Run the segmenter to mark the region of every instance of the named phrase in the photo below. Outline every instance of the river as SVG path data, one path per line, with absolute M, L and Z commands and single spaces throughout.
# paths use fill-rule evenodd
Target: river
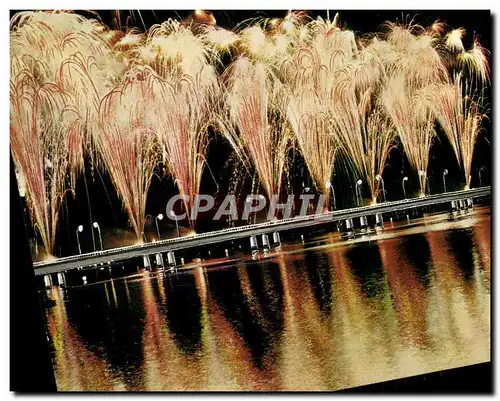
M 47 290 L 56 304 L 45 311 L 52 352 L 54 370 L 59 390 L 195 390 L 335 390 L 483 362 L 490 360 L 490 207 L 477 207 L 471 216 L 449 221 L 446 214 L 430 215 L 407 223 L 387 224 L 383 232 L 343 241 L 336 232 L 309 237 L 303 242 L 283 243 L 282 249 L 256 258 L 238 252 L 228 258 L 192 263 L 174 274 L 145 273 L 94 284 L 63 289 L 56 287 Z

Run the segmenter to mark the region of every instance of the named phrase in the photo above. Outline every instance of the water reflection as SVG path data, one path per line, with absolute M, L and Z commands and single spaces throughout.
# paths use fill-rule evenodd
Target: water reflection
M 476 213 L 475 219 L 448 223 L 445 218 L 434 218 L 423 233 L 397 228 L 399 235 L 373 237 L 367 242 L 345 242 L 340 247 L 337 233 L 328 234 L 308 243 L 307 249 L 301 249 L 299 244 L 256 260 L 242 259 L 221 267 L 206 268 L 201 261 L 197 267 L 171 275 L 145 273 L 142 277 L 123 279 L 68 290 L 66 302 L 58 288 L 51 288 L 50 295 L 57 303 L 47 311 L 47 321 L 54 348 L 53 359 L 58 386 L 62 390 L 317 390 L 338 389 L 490 360 L 490 256 L 489 213 Z

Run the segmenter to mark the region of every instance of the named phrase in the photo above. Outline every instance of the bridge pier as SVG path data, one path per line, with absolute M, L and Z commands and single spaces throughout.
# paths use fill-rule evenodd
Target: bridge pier
M 251 236 L 250 239 L 250 249 L 252 254 L 258 253 L 258 244 L 256 236 Z
M 464 200 L 465 199 L 460 199 L 459 202 L 459 208 L 462 210 L 468 209 L 466 208 L 466 204 Z
M 151 269 L 151 265 L 150 260 L 148 255 L 143 255 L 143 260 L 144 268 L 149 269 Z
M 366 228 L 368 227 L 368 223 L 367 218 L 366 216 L 362 216 L 358 219 L 360 220 L 360 224 L 361 228 Z
M 273 235 L 273 244 L 275 248 L 279 248 L 281 247 L 281 243 L 280 236 L 279 232 L 274 232 Z
M 263 250 L 266 252 L 270 250 L 270 243 L 269 238 L 267 234 L 262 234 L 262 238 Z
M 467 198 L 467 206 L 469 209 L 473 209 L 473 202 L 472 198 Z
M 376 222 L 376 226 L 382 228 L 384 228 L 383 215 L 381 213 L 377 213 L 375 216 Z
M 160 253 L 159 253 L 155 255 L 156 261 L 157 266 L 161 266 L 162 269 L 164 269 L 164 262 L 163 255 Z
M 353 231 L 354 226 L 353 219 L 351 218 L 347 219 L 346 220 L 346 228 L 348 232 L 351 231 Z
M 45 288 L 50 288 L 52 285 L 52 279 L 50 274 L 46 274 L 45 276 L 44 274 L 44 282 Z
M 169 251 L 167 254 L 167 259 L 168 265 L 172 271 L 173 271 L 176 266 L 176 262 L 175 255 L 173 251 Z
M 58 285 L 62 287 L 65 287 L 66 285 L 66 280 L 64 272 L 58 272 L 57 275 Z

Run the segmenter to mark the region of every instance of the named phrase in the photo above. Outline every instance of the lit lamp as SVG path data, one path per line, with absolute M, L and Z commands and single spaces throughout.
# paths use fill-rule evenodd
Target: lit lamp
M 406 176 L 403 178 L 402 185 L 404 196 L 405 200 L 407 198 L 405 186 L 405 184 L 408 180 L 408 177 Z
M 443 171 L 443 186 L 445 194 L 447 192 L 446 187 L 446 176 L 448 175 L 448 171 L 449 170 L 445 169 Z
M 81 251 L 81 248 L 79 240 L 79 232 L 80 234 L 83 230 L 83 226 L 81 225 L 79 225 L 76 231 L 76 235 L 78 247 L 79 253 L 79 254 L 83 253 Z
M 99 237 L 100 239 L 101 251 L 103 251 L 103 245 L 101 233 L 99 225 L 97 222 L 93 222 L 93 227 L 97 229 L 98 231 Z
M 333 185 L 332 186 L 331 182 L 327 181 L 324 185 L 332 191 L 333 204 L 333 208 L 335 211 L 336 207 L 336 204 L 335 193 Z
M 159 241 L 161 239 L 160 236 L 159 228 L 158 224 L 158 220 L 162 220 L 163 218 L 163 214 L 160 213 L 155 219 L 155 220 L 157 231 Z
M 360 201 L 361 195 L 361 190 L 360 188 L 363 182 L 360 178 L 356 183 L 356 188 L 357 204 L 358 208 L 361 204 L 361 199 Z
M 377 174 L 375 178 L 377 182 L 380 181 L 382 185 L 382 190 L 384 202 L 386 202 L 386 193 L 384 183 L 384 181 L 381 175 L 379 174 Z

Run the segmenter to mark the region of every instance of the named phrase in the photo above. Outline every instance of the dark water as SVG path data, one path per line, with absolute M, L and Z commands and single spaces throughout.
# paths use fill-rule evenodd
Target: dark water
M 320 390 L 339 389 L 481 362 L 490 361 L 490 208 L 476 209 L 474 215 L 458 221 L 447 221 L 446 215 L 429 216 L 410 225 L 387 226 L 383 233 L 346 242 L 333 233 L 317 237 L 313 242 L 283 245 L 282 251 L 255 261 L 241 253 L 221 266 L 222 260 L 200 262 L 197 267 L 167 276 L 150 274 L 68 289 L 64 301 L 61 289 L 51 288 L 50 294 L 57 304 L 45 312 L 53 347 L 53 361 L 59 390 Z M 217 268 L 207 265 L 219 261 Z

